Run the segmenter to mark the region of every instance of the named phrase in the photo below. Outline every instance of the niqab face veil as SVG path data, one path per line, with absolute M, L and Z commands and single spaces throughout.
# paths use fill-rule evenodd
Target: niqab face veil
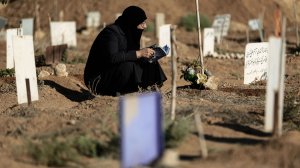
M 115 22 L 118 26 L 119 25 L 124 32 L 126 36 L 128 48 L 126 49 L 131 50 L 136 50 L 140 49 L 140 41 L 143 30 L 138 29 L 137 26 L 146 20 L 147 18 L 145 13 L 144 10 L 139 7 L 135 6 L 130 6 L 124 10 L 122 14 Z

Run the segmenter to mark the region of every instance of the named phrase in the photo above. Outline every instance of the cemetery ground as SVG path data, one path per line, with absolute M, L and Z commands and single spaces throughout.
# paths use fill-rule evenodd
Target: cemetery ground
M 179 39 L 177 45 L 178 59 L 176 114 L 176 124 L 173 129 L 165 134 L 167 147 L 178 152 L 180 163 L 178 167 L 190 168 L 199 167 L 300 167 L 300 161 L 300 68 L 300 56 L 288 55 L 286 62 L 284 114 L 283 133 L 282 137 L 276 138 L 264 132 L 264 118 L 266 85 L 264 81 L 247 85 L 243 85 L 244 59 L 220 59 L 209 57 L 204 57 L 204 65 L 219 81 L 217 90 L 202 90 L 191 88 L 187 82 L 180 78 L 181 70 L 186 63 L 195 60 L 199 54 L 195 41 L 189 41 L 183 37 L 194 37 L 178 28 L 177 34 Z M 0 77 L 0 167 L 23 168 L 55 166 L 72 167 L 119 167 L 119 130 L 118 125 L 119 97 L 101 96 L 92 96 L 83 83 L 83 74 L 84 64 L 91 44 L 97 33 L 93 32 L 90 36 L 78 35 L 78 47 L 67 49 L 67 77 L 59 77 L 52 75 L 38 79 L 39 101 L 33 102 L 30 107 L 26 104 L 18 105 L 17 100 L 15 80 L 13 77 Z M 165 124 L 170 122 L 171 87 L 171 58 L 164 58 L 159 61 L 168 78 L 161 90 L 162 102 Z M 194 118 L 194 113 L 199 113 L 201 117 L 208 150 L 208 158 L 202 158 Z M 233 52 L 243 52 L 245 44 L 225 39 L 219 48 L 229 49 Z M 5 42 L 0 41 L 0 64 L 2 70 L 5 66 Z M 46 40 L 35 45 L 35 56 L 42 54 L 47 44 Z M 37 74 L 43 69 L 53 74 L 53 68 L 49 66 L 37 66 Z M 156 42 L 152 39 L 149 43 Z

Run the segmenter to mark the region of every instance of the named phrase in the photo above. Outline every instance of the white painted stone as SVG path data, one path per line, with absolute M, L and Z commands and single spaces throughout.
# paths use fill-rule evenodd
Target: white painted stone
M 68 74 L 67 69 L 65 64 L 59 63 L 61 64 L 56 65 L 55 68 L 55 73 L 57 76 L 64 77 L 68 76 Z
M 179 155 L 177 151 L 169 149 L 167 149 L 164 153 L 163 157 L 162 158 L 162 166 L 169 167 L 178 167 L 180 162 L 179 161 Z
M 50 73 L 47 71 L 43 70 L 39 73 L 38 78 L 42 78 L 50 76 Z

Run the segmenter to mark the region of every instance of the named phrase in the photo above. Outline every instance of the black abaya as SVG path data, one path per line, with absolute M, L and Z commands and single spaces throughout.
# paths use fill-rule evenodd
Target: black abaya
M 94 94 L 109 95 L 115 96 L 117 92 L 123 94 L 138 91 L 138 86 L 145 87 L 156 84 L 161 85 L 166 79 L 166 77 L 158 62 L 154 63 L 148 63 L 136 58 L 136 50 L 140 50 L 140 44 L 139 46 L 142 31 L 137 29 L 137 25 L 146 20 L 146 16 L 143 10 L 138 7 L 132 6 L 125 9 L 122 15 L 117 19 L 115 23 L 107 27 L 102 31 L 99 34 L 95 40 L 91 48 L 84 72 L 84 80 L 86 85 Z

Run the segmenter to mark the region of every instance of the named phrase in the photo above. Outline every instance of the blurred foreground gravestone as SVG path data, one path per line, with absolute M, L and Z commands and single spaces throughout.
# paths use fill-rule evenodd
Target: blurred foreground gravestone
M 45 63 L 46 65 L 50 65 L 60 63 L 63 59 L 63 57 L 65 53 L 67 48 L 67 44 L 61 44 L 63 45 L 48 46 L 46 49 L 45 59 Z
M 160 26 L 159 33 L 159 45 L 160 47 L 165 46 L 165 45 L 170 46 L 170 51 L 168 55 L 166 56 L 170 57 L 172 53 L 171 37 L 171 24 L 168 24 Z
M 161 157 L 163 150 L 163 136 L 161 97 L 159 93 L 154 92 L 146 94 L 137 96 L 129 96 L 121 97 L 120 102 L 120 116 L 121 140 L 121 168 L 129 168 L 149 165 L 154 162 Z
M 30 101 L 35 101 L 39 100 L 38 95 L 37 78 L 36 71 L 34 55 L 33 36 L 14 36 L 12 42 L 13 40 L 13 52 L 15 64 L 15 68 L 16 84 L 17 88 L 18 102 L 19 104 L 28 103 L 28 94 L 30 94 Z M 31 93 L 27 93 L 28 89 L 26 86 L 26 79 L 27 79 L 30 92 Z
M 50 23 L 51 39 L 51 43 L 52 45 L 56 45 L 67 44 L 69 48 L 70 47 L 76 47 L 77 43 L 76 34 L 76 23 L 73 21 L 69 21 L 71 22 L 52 22 Z
M 33 36 L 34 35 L 33 31 L 34 33 L 34 19 L 32 18 L 26 18 L 22 19 L 22 22 L 21 22 L 23 30 L 23 35 L 29 35 Z
M 215 38 L 214 33 L 214 29 L 212 28 L 205 28 L 203 34 L 204 34 L 203 37 L 204 38 L 203 43 L 203 55 L 206 56 L 212 56 L 214 53 Z
M 265 131 L 269 132 L 276 131 L 278 136 L 282 134 L 282 121 L 283 115 L 284 89 L 285 67 L 286 54 L 285 53 L 285 42 L 281 38 L 275 37 L 269 37 L 269 58 L 270 56 L 268 67 L 268 74 L 266 94 L 265 118 Z
M 246 45 L 245 54 L 244 73 L 244 84 L 249 84 L 253 82 L 261 81 L 262 80 L 266 80 L 267 76 L 268 61 L 269 55 L 269 45 L 266 41 L 261 43 L 250 43 Z
M 214 28 L 215 36 L 217 39 L 218 44 L 222 43 L 221 42 L 222 37 L 227 36 L 229 28 L 230 28 L 231 15 L 229 14 L 225 14 L 221 15 L 216 15 L 214 19 L 212 27 Z

